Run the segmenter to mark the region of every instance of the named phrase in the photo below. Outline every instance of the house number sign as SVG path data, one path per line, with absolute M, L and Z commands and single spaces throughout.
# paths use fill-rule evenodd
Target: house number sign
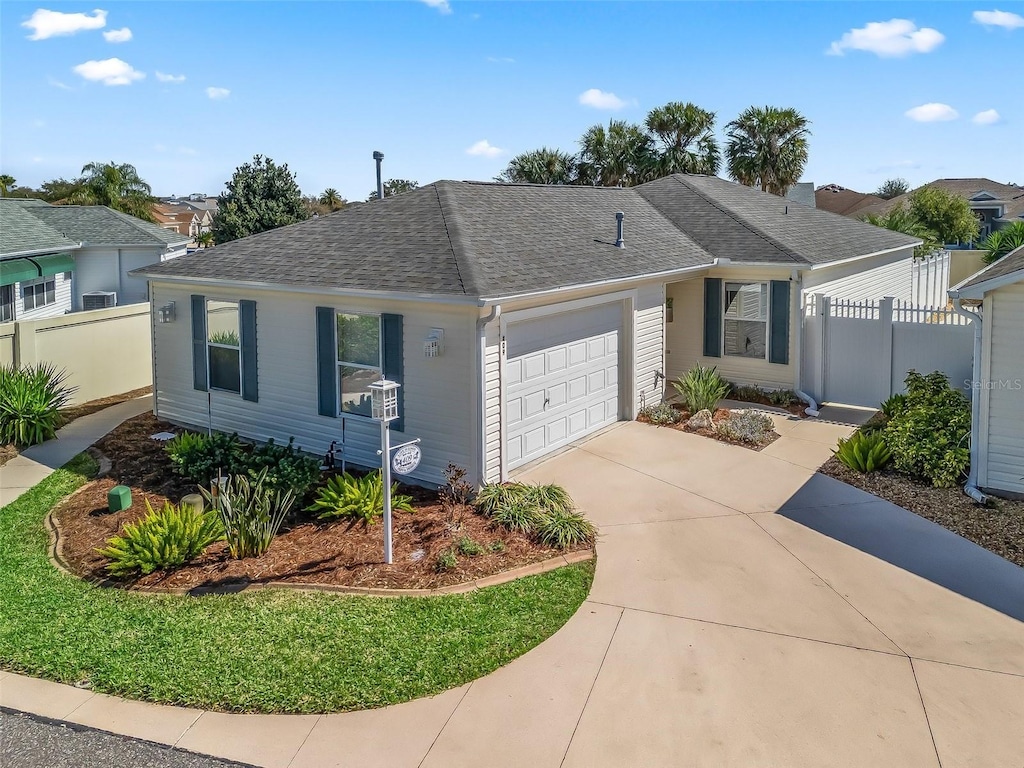
M 420 463 L 422 455 L 421 451 L 418 445 L 414 444 L 407 444 L 397 449 L 392 458 L 392 468 L 395 473 L 401 475 L 406 475 L 414 471 Z

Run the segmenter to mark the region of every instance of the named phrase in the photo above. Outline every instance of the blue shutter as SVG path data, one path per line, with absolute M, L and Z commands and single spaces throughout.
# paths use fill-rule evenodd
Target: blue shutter
M 770 293 L 769 297 L 770 309 L 769 362 L 784 365 L 789 363 L 790 321 L 790 281 L 776 280 L 770 282 Z
M 258 402 L 257 334 L 256 317 L 256 301 L 242 300 L 239 302 L 240 314 L 241 373 L 241 395 L 244 400 Z
M 404 431 L 404 389 L 403 316 L 394 314 L 382 314 L 383 372 L 384 378 L 403 385 L 398 391 L 399 418 L 392 423 L 392 429 L 400 432 Z
M 193 373 L 193 385 L 195 390 L 208 391 L 207 354 L 207 343 L 206 302 L 204 295 L 191 295 L 191 302 Z
M 721 357 L 722 353 L 722 278 L 704 278 L 704 336 L 703 353 L 705 357 Z
M 318 413 L 323 416 L 338 417 L 337 353 L 335 311 L 330 307 L 316 307 L 317 374 L 318 388 Z

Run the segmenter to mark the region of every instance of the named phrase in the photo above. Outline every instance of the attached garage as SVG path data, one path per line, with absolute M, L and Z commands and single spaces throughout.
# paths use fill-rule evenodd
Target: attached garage
M 505 396 L 508 469 L 513 469 L 538 458 L 617 421 L 621 415 L 620 376 L 624 307 L 621 301 L 588 308 L 509 323 L 506 328 Z

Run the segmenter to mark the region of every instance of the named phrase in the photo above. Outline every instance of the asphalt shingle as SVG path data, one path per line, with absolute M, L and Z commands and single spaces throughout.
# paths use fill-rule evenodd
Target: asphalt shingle
M 86 245 L 147 245 L 158 246 L 179 245 L 188 241 L 188 237 L 103 206 L 88 206 L 57 205 L 42 207 L 31 207 L 30 212 L 42 221 L 71 238 L 82 242 Z
M 20 253 L 59 252 L 78 248 L 79 244 L 34 216 L 28 208 L 19 204 L 3 203 L 0 207 L 0 258 Z
M 1024 246 L 1021 246 L 974 275 L 960 286 L 961 290 L 969 289 L 983 283 L 1018 272 L 1024 273 Z

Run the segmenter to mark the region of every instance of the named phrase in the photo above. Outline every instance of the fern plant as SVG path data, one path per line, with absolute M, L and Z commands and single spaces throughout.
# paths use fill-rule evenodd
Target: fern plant
M 715 411 L 719 402 L 728 395 L 731 386 L 717 372 L 717 368 L 713 366 L 704 366 L 698 363 L 672 384 L 682 399 L 691 414 L 703 410 Z
M 306 510 L 317 512 L 320 519 L 349 519 L 353 524 L 359 522 L 368 527 L 382 517 L 384 504 L 383 479 L 379 470 L 358 478 L 346 472 L 332 477 L 324 487 L 320 489 L 313 503 Z M 402 495 L 397 492 L 398 483 L 392 485 L 392 509 L 409 512 L 413 511 L 411 496 Z
M 106 548 L 98 549 L 99 553 L 112 561 L 106 566 L 110 574 L 120 575 L 135 572 L 147 573 L 178 567 L 198 556 L 206 547 L 223 537 L 223 527 L 216 511 L 202 512 L 187 504 L 174 506 L 167 502 L 157 512 L 146 499 L 147 515 L 139 521 L 125 524 L 120 534 L 110 539 Z
M 221 488 L 214 492 L 200 486 L 200 491 L 207 503 L 219 513 L 231 556 L 236 559 L 260 556 L 266 552 L 291 508 L 295 498 L 293 493 L 275 490 L 268 479 L 267 470 L 263 469 L 254 480 L 244 475 L 230 476 Z
M 849 468 L 861 473 L 869 473 L 882 469 L 893 458 L 880 432 L 867 433 L 859 431 L 847 438 L 839 440 L 835 453 L 838 459 Z

